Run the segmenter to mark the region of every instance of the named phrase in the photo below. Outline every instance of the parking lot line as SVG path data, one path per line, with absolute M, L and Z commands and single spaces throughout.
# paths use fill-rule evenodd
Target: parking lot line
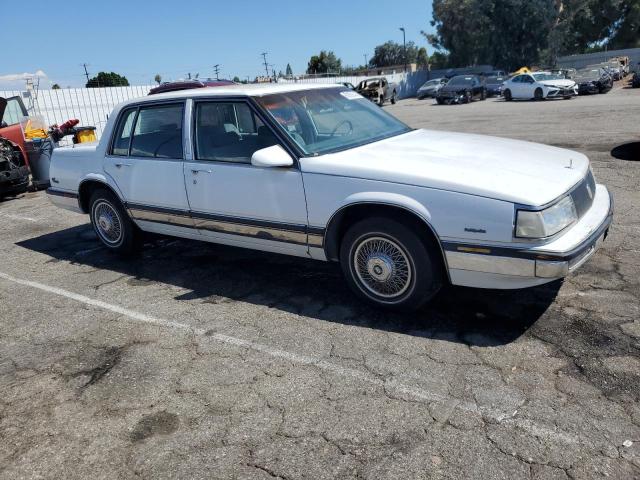
M 382 388 L 390 395 L 410 397 L 415 400 L 429 402 L 446 403 L 462 411 L 481 414 L 488 420 L 506 425 L 513 425 L 539 438 L 550 439 L 568 444 L 580 443 L 578 437 L 540 425 L 523 418 L 516 418 L 517 411 L 508 413 L 484 408 L 480 409 L 475 403 L 459 401 L 453 398 L 440 395 L 393 380 L 386 380 L 364 371 L 340 366 L 324 360 L 287 351 L 248 340 L 213 332 L 183 323 L 160 318 L 82 295 L 67 290 L 37 282 L 18 278 L 0 271 L 0 279 L 60 296 L 91 306 L 118 314 L 138 322 L 184 331 L 225 344 L 246 348 L 298 364 L 309 365 L 335 374 L 342 377 L 356 379 Z

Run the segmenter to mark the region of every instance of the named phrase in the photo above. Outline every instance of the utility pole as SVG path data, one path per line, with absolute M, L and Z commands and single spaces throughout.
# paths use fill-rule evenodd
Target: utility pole
M 267 64 L 266 56 L 268 53 L 269 52 L 264 52 L 260 54 L 263 56 L 263 62 L 265 67 L 266 77 L 269 77 L 268 62 Z
M 219 80 L 220 64 L 217 64 L 213 66 L 214 72 L 216 76 L 216 80 Z
M 407 68 L 407 63 L 406 44 L 406 35 L 405 28 L 400 26 L 399 30 L 401 30 L 403 34 L 403 47 L 404 67 L 404 71 L 406 74 Z
M 85 74 L 87 81 L 88 83 L 89 81 L 89 76 L 87 68 L 88 65 L 85 63 L 82 64 L 82 65 L 84 68 Z
M 365 54 L 363 54 L 365 61 L 365 66 L 368 70 L 368 60 L 366 52 Z

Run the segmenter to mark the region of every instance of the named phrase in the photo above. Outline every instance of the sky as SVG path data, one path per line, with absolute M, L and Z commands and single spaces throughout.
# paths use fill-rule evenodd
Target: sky
M 419 30 L 430 30 L 431 0 L 405 0 L 401 3 L 391 0 L 301 0 L 205 1 L 183 0 L 106 0 L 74 3 L 28 0 L 30 12 L 39 12 L 35 16 L 24 11 L 24 2 L 0 0 L 3 38 L 10 39 L 10 48 L 3 48 L 0 64 L 0 90 L 24 87 L 20 74 L 41 72 L 40 88 L 47 88 L 54 83 L 72 87 L 83 86 L 86 81 L 82 64 L 86 62 L 91 76 L 100 71 L 113 71 L 126 76 L 131 84 L 151 84 L 156 73 L 166 80 L 176 80 L 198 72 L 201 78 L 214 77 L 213 65 L 221 64 L 220 78 L 252 78 L 265 72 L 261 52 L 267 52 L 267 63 L 275 65 L 275 71 L 285 71 L 288 62 L 296 74 L 304 72 L 310 56 L 323 50 L 333 50 L 345 65 L 364 65 L 364 53 L 370 59 L 375 46 L 389 40 L 403 42 L 400 27 L 405 26 L 407 39 L 428 47 Z

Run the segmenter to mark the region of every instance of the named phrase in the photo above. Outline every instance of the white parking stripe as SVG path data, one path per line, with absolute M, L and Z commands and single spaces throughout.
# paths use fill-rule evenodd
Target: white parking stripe
M 19 220 L 33 222 L 38 222 L 39 220 L 34 218 L 17 215 L 1 212 L 0 213 L 0 217 L 7 218 L 13 220 Z
M 579 444 L 578 437 L 553 429 L 538 425 L 530 420 L 515 417 L 517 411 L 507 414 L 503 412 L 481 408 L 470 402 L 460 402 L 453 398 L 440 395 L 393 380 L 385 380 L 367 372 L 340 366 L 324 360 L 294 353 L 248 340 L 208 331 L 204 329 L 178 322 L 159 318 L 105 302 L 59 288 L 33 281 L 22 279 L 0 272 L 0 278 L 7 281 L 71 299 L 78 302 L 125 316 L 135 321 L 184 331 L 226 344 L 246 348 L 294 363 L 313 366 L 340 376 L 359 380 L 382 388 L 391 395 L 406 396 L 420 401 L 446 403 L 463 411 L 481 414 L 487 419 L 505 425 L 513 425 L 536 437 L 558 441 L 569 444 Z

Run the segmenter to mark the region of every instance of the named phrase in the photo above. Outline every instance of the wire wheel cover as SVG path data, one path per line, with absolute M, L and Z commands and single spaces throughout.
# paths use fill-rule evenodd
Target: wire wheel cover
M 353 256 L 353 266 L 360 283 L 368 290 L 375 295 L 386 298 L 395 298 L 404 294 L 411 284 L 412 276 L 412 268 L 408 256 L 398 244 L 386 237 L 369 237 L 359 243 Z
M 114 207 L 111 204 L 104 201 L 98 201 L 94 207 L 94 218 L 96 229 L 102 240 L 111 245 L 117 245 L 121 240 L 123 235 L 121 219 Z

